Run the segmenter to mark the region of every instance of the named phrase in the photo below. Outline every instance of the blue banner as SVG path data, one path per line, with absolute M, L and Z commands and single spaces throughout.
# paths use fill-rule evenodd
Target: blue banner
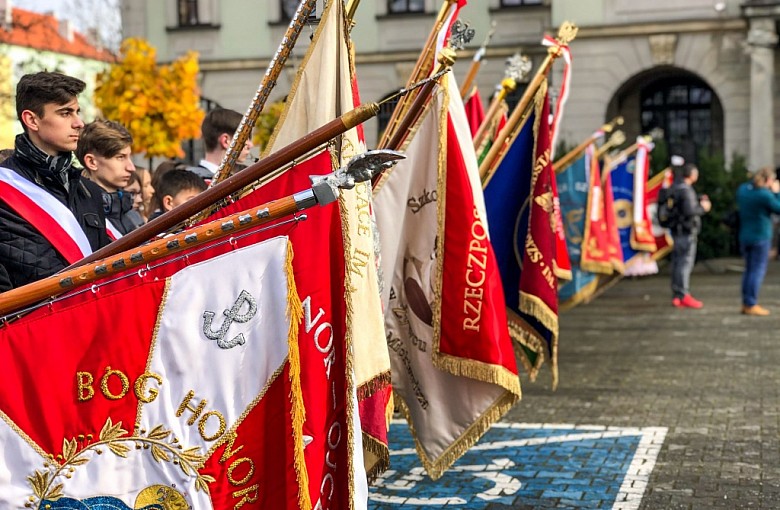
M 631 247 L 630 241 L 633 218 L 634 180 L 635 157 L 631 156 L 625 161 L 615 166 L 611 172 L 612 188 L 614 200 L 614 209 L 617 226 L 619 230 L 621 244 L 624 264 L 627 264 L 639 253 Z
M 572 265 L 572 280 L 563 282 L 559 289 L 560 307 L 565 308 L 575 305 L 588 296 L 583 294 L 591 292 L 598 276 L 593 273 L 580 269 L 581 246 L 584 234 L 589 182 L 589 176 L 584 155 L 565 170 L 556 176 L 568 252 Z

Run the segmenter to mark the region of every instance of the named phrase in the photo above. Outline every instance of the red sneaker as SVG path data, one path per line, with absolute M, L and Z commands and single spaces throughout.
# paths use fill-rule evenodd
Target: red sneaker
M 694 298 L 689 294 L 686 294 L 681 300 L 681 306 L 686 307 L 697 309 L 703 308 L 703 303 L 700 301 Z
M 682 303 L 680 298 L 674 297 L 672 301 L 672 305 L 675 307 L 679 308 L 683 307 Z

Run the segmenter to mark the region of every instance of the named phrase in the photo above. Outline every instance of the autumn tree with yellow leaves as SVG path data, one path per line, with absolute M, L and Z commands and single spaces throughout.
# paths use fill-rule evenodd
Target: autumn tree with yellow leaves
M 119 61 L 97 77 L 95 103 L 106 119 L 118 122 L 127 127 L 134 139 L 133 152 L 146 153 L 146 157 L 183 157 L 182 141 L 201 136 L 200 127 L 205 114 L 199 107 L 200 93 L 196 78 L 199 70 L 196 52 L 191 52 L 168 65 L 156 65 L 156 50 L 148 42 L 138 38 L 129 38 L 122 42 Z

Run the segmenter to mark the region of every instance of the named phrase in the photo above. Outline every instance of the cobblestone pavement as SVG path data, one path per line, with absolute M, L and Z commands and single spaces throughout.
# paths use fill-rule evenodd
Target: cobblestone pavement
M 740 260 L 724 260 L 697 266 L 691 281 L 692 293 L 706 304 L 702 310 L 672 308 L 667 274 L 621 281 L 589 305 L 580 306 L 561 315 L 559 389 L 551 392 L 549 369 L 544 369 L 534 384 L 523 377 L 523 400 L 439 481 L 431 482 L 423 473 L 400 424 L 394 427 L 392 469 L 372 491 L 371 509 L 448 507 L 470 509 L 604 508 L 639 509 L 780 508 L 780 458 L 778 430 L 780 373 L 780 262 L 771 262 L 759 301 L 774 312 L 771 317 L 748 317 L 740 314 Z M 403 494 L 404 485 L 413 491 Z

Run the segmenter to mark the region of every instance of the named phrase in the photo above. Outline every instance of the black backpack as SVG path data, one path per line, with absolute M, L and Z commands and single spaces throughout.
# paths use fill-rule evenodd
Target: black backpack
M 656 214 L 659 225 L 664 228 L 672 228 L 676 226 L 678 213 L 675 206 L 676 198 L 672 187 L 662 188 L 659 191 L 657 201 L 657 210 Z

